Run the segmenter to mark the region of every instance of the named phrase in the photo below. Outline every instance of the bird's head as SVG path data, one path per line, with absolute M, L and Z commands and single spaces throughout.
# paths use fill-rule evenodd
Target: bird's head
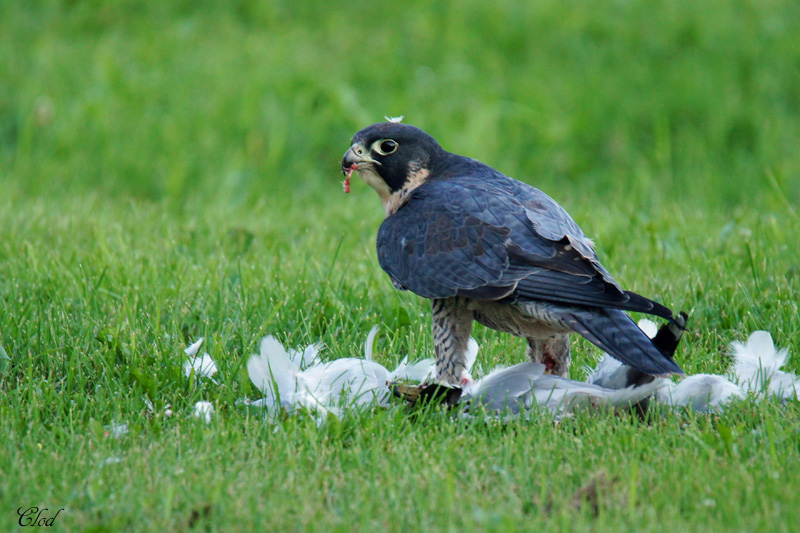
M 406 194 L 424 182 L 431 173 L 432 167 L 444 151 L 432 137 L 418 128 L 405 124 L 390 121 L 371 125 L 356 133 L 342 160 L 342 171 L 346 176 L 345 187 L 348 191 L 350 177 L 355 172 L 367 183 L 375 189 L 388 212 L 393 199 Z

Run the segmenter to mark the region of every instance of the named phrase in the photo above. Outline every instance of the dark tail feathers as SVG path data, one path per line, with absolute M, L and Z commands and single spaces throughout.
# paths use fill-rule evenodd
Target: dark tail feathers
M 564 314 L 563 319 L 574 331 L 622 362 L 645 374 L 652 375 L 683 374 L 682 370 L 671 358 L 681 334 L 664 333 L 659 341 L 652 340 L 622 311 L 616 309 L 596 308 L 577 309 L 573 308 Z M 682 333 L 682 327 L 676 318 L 669 325 Z M 685 325 L 685 314 L 680 315 Z

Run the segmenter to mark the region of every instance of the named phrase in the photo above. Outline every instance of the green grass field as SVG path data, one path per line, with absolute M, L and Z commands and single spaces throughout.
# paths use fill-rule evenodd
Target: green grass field
M 412 418 L 403 406 L 348 415 L 318 427 L 311 416 L 289 416 L 275 426 L 236 405 L 238 399 L 260 397 L 248 380 L 244 362 L 268 332 L 293 347 L 323 340 L 330 358 L 357 355 L 369 328 L 379 323 L 378 359 L 391 368 L 405 353 L 416 359 L 432 352 L 427 301 L 395 290 L 377 263 L 373 243 L 383 212 L 373 190 L 356 181 L 351 195 L 341 194 L 339 160 L 355 130 L 395 114 L 433 134 L 446 149 L 476 158 L 550 193 L 597 242 L 602 261 L 624 286 L 691 314 L 691 328 L 677 356 L 687 373 L 726 371 L 729 343 L 762 328 L 791 351 L 790 370 L 800 371 L 800 39 L 800 4 L 792 0 L 579 2 L 307 2 L 297 5 L 258 1 L 8 0 L 0 3 L 0 342 L 11 360 L 0 357 L 0 530 L 19 528 L 17 507 L 63 508 L 53 527 L 74 530 L 515 530 L 792 531 L 800 524 L 800 405 L 741 401 L 719 416 L 667 412 L 646 422 L 609 413 L 497 425 L 459 422 L 435 412 Z M 202 335 L 220 368 L 216 384 L 192 382 L 182 375 L 183 349 Z M 483 367 L 523 361 L 522 343 L 477 326 Z M 572 377 L 594 362 L 600 351 L 576 338 Z M 209 426 L 190 415 L 196 400 L 211 400 L 217 412 Z M 152 415 L 144 400 L 150 397 L 160 413 L 169 403 L 174 416 Z M 119 438 L 108 435 L 110 425 L 125 423 L 131 430 Z

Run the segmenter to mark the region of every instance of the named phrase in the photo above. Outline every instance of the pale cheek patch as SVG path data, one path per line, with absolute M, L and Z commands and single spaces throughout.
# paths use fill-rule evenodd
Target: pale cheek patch
M 418 187 L 423 184 L 429 175 L 429 170 L 422 168 L 409 170 L 409 178 L 402 189 L 391 194 L 387 202 L 384 202 L 384 207 L 386 212 L 386 216 L 393 214 L 406 203 L 410 194 Z
M 374 189 L 377 193 L 383 204 L 385 205 L 391 195 L 391 190 L 384 180 L 373 170 L 369 168 L 360 168 L 358 172 L 359 177 Z

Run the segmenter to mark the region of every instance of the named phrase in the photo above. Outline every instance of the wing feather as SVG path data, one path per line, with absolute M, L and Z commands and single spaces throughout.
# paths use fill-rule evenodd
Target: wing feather
M 670 310 L 637 294 L 622 290 L 598 260 L 591 242 L 563 209 L 541 191 L 495 172 L 489 176 L 463 176 L 456 180 L 432 180 L 417 188 L 403 207 L 384 221 L 379 231 L 377 243 L 379 263 L 396 284 L 426 298 L 442 298 L 460 296 L 490 300 L 512 298 L 522 301 L 542 301 L 647 312 L 672 319 Z

